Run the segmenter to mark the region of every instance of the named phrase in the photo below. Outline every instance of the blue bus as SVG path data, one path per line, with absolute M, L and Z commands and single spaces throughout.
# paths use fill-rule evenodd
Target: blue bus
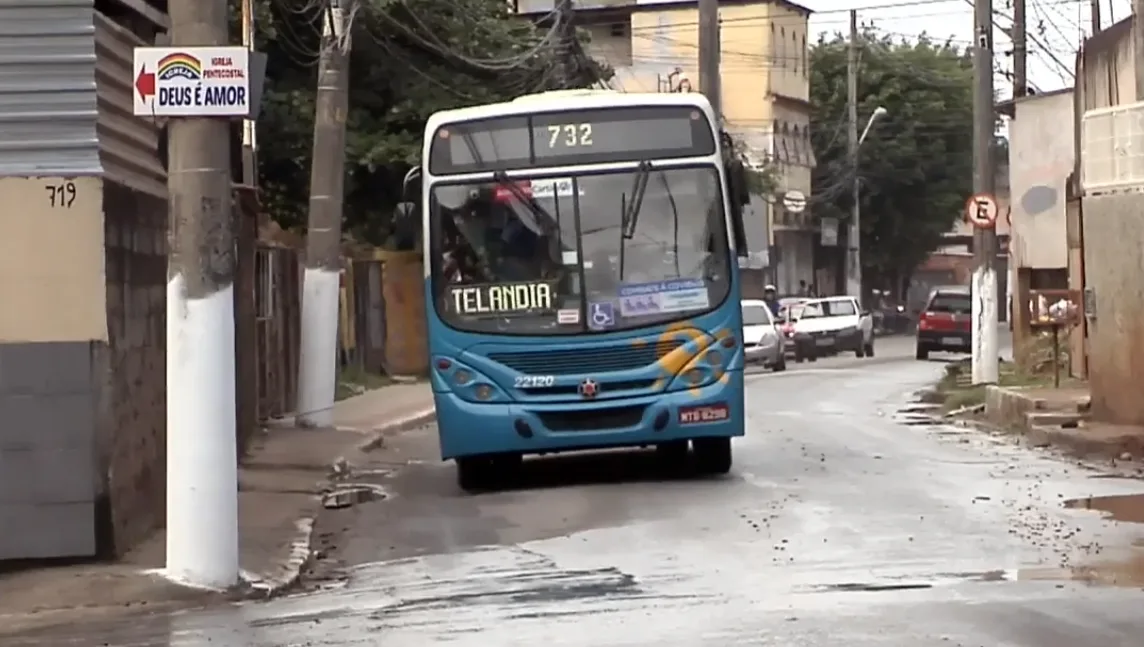
M 427 121 L 422 164 L 406 177 L 406 227 L 419 227 L 424 259 L 430 366 L 442 460 L 455 460 L 460 487 L 470 491 L 494 488 L 514 473 L 524 455 L 617 447 L 654 446 L 668 464 L 711 474 L 727 473 L 732 465 L 732 438 L 744 435 L 744 395 L 738 255 L 746 255 L 741 208 L 747 202 L 745 171 L 736 163 L 708 101 L 698 94 L 634 94 L 597 90 L 576 90 L 529 95 L 510 102 L 438 112 Z

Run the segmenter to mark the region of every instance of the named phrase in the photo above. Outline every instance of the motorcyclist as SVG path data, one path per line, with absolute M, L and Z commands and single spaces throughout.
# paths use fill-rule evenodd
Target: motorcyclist
M 781 309 L 781 306 L 777 297 L 777 291 L 774 285 L 769 284 L 764 287 L 763 300 L 771 311 L 772 316 L 778 316 Z

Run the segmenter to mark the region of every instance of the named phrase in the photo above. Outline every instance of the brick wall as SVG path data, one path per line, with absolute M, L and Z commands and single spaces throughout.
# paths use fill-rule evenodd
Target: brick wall
M 98 390 L 97 458 L 103 482 L 97 506 L 101 553 L 122 554 L 165 522 L 166 441 L 165 380 L 166 255 L 167 201 L 106 181 L 104 193 L 108 342 L 95 344 L 93 369 Z

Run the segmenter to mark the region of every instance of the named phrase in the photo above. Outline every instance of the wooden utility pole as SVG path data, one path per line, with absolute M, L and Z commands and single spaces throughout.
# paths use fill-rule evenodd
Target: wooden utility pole
M 1133 51 L 1139 53 L 1144 51 L 1144 0 L 1133 0 L 1132 7 L 1133 11 L 1132 24 L 1132 40 L 1135 49 Z M 1136 65 L 1134 65 L 1134 72 L 1136 87 L 1136 101 L 1144 101 L 1144 64 L 1140 64 L 1140 55 L 1136 54 Z
M 846 294 L 862 300 L 862 281 L 860 223 L 860 178 L 858 172 L 859 126 L 858 121 L 858 23 L 857 10 L 850 10 L 849 15 L 850 24 L 847 63 L 848 144 L 849 163 L 851 176 L 851 212 L 847 235 L 846 282 Z
M 1027 45 L 1026 0 L 1013 0 L 1013 25 L 1011 33 L 1011 38 L 1013 46 L 1013 98 L 1017 99 L 1026 96 L 1028 88 L 1027 75 Z M 1096 3 L 1100 0 L 1092 0 Z
M 993 11 L 992 0 L 975 0 L 974 23 L 974 126 L 973 131 L 974 195 L 995 196 L 995 170 L 993 154 L 995 134 L 995 125 L 993 83 Z M 974 236 L 975 267 L 972 276 L 972 384 L 997 383 L 999 370 L 998 345 L 998 284 L 995 267 L 997 243 L 993 227 L 977 227 Z
M 572 0 L 559 0 L 556 8 L 557 12 L 556 19 L 558 23 L 558 46 L 559 86 L 562 90 L 575 86 L 576 70 L 574 51 L 574 42 L 576 37 L 574 19 L 574 8 Z
M 301 349 L 299 366 L 297 422 L 303 426 L 328 426 L 332 424 L 332 410 L 335 399 L 341 265 L 341 244 L 344 190 L 346 122 L 348 107 L 348 73 L 350 40 L 349 19 L 353 14 L 354 0 L 332 0 L 325 13 L 319 64 L 311 174 L 311 186 L 302 303 Z
M 699 25 L 698 42 L 699 89 L 708 99 L 718 120 L 722 121 L 721 82 L 720 69 L 721 61 L 719 11 L 718 0 L 698 0 Z
M 226 588 L 239 582 L 238 539 L 234 313 L 235 229 L 232 217 L 231 142 L 230 124 L 223 118 L 186 117 L 172 119 L 169 125 L 169 209 L 167 315 L 167 496 L 166 558 L 167 574 L 175 580 L 202 587 Z M 170 3 L 171 46 L 228 46 L 228 3 L 224 0 L 188 0 Z
M 243 184 L 252 187 L 257 185 L 257 163 L 256 154 L 257 146 L 255 120 L 246 118 L 243 122 L 243 151 L 242 159 L 243 163 L 242 174 Z M 242 0 L 241 7 L 242 29 L 242 45 L 253 52 L 254 48 L 255 22 L 253 7 L 253 0 Z

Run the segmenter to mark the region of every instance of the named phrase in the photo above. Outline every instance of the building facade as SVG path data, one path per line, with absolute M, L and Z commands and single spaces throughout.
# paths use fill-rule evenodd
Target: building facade
M 1139 381 L 1144 372 L 1144 257 L 1139 253 L 1144 244 L 1144 155 L 1140 153 L 1144 139 L 1144 93 L 1136 88 L 1136 68 L 1142 58 L 1133 43 L 1133 15 L 1086 39 L 1077 60 L 1075 99 L 1077 161 L 1071 188 L 1079 200 L 1079 209 L 1069 220 L 1074 223 L 1072 234 L 1082 251 L 1079 272 L 1073 271 L 1072 283 L 1084 286 L 1083 302 L 1087 337 L 1087 375 L 1091 390 L 1092 416 L 1097 419 L 1118 424 L 1144 424 L 1144 405 L 1139 394 Z
M 786 211 L 779 196 L 793 190 L 811 196 L 811 171 L 815 163 L 810 138 L 808 27 L 809 9 L 784 0 L 723 0 L 719 3 L 722 107 L 725 128 L 743 143 L 749 160 L 760 167 L 771 166 L 776 170 L 778 188 L 776 195 L 756 196 L 747 212 L 747 234 L 755 265 L 744 273 L 744 296 L 754 296 L 767 282 L 775 283 L 781 293 L 792 293 L 814 282 L 814 252 L 818 231 L 807 210 L 797 214 Z M 696 0 L 663 1 L 633 0 L 582 0 L 574 2 L 577 27 L 591 33 L 588 54 L 614 68 L 613 89 L 629 92 L 698 91 L 698 8 Z M 517 0 L 517 12 L 534 19 L 546 19 L 555 6 L 555 0 Z
M 165 395 L 166 175 L 157 153 L 157 125 L 132 115 L 132 51 L 166 29 L 166 14 L 156 5 L 139 2 L 140 12 L 112 2 L 99 11 L 92 0 L 14 0 L 0 4 L 0 119 L 4 133 L 0 152 L 0 276 L 0 492 L 0 560 L 121 553 L 161 524 L 165 505 Z

